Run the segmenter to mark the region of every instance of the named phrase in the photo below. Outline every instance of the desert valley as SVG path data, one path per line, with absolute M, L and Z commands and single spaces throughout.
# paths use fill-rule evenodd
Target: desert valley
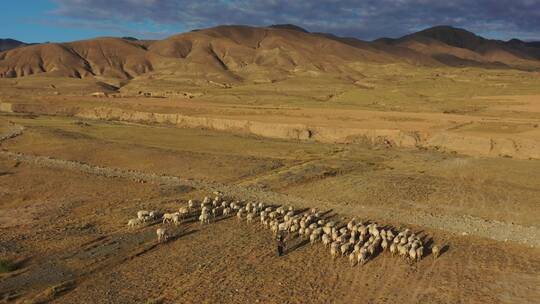
M 491 40 L 453 26 L 436 26 L 395 39 L 385 38 L 367 41 L 324 33 L 313 33 L 293 24 L 266 26 L 225 25 L 181 33 L 159 40 L 105 37 L 72 42 L 31 44 L 12 40 L 0 40 L 0 302 L 33 303 L 536 303 L 540 295 L 540 42 Z M 276 256 L 276 235 L 285 235 L 283 256 Z

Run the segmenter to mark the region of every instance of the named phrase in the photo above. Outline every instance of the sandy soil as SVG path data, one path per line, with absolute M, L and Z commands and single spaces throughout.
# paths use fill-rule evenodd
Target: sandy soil
M 2 116 L 25 128 L 22 134 L 2 142 L 0 160 L 0 258 L 17 262 L 18 270 L 0 274 L 0 297 L 6 300 L 63 303 L 132 303 L 136 302 L 193 303 L 421 303 L 530 303 L 540 296 L 540 250 L 535 245 L 540 239 L 538 217 L 538 165 L 536 161 L 492 158 L 472 158 L 435 152 L 274 140 L 209 131 L 99 122 L 49 117 Z M 156 244 L 155 230 L 159 223 L 129 230 L 125 223 L 140 209 L 175 210 L 189 198 L 199 198 L 215 188 L 243 198 L 260 198 L 270 202 L 331 209 L 337 218 L 356 216 L 399 227 L 408 226 L 437 243 L 449 246 L 438 260 L 429 256 L 413 265 L 382 253 L 363 267 L 351 268 L 345 259 L 331 261 L 329 252 L 320 245 L 310 246 L 297 239 L 287 240 L 288 252 L 283 258 L 276 258 L 271 234 L 258 225 L 248 225 L 235 219 L 223 219 L 209 225 L 187 222 L 177 227 L 167 226 L 174 236 L 168 243 Z M 514 241 L 501 239 L 506 231 L 519 235 Z

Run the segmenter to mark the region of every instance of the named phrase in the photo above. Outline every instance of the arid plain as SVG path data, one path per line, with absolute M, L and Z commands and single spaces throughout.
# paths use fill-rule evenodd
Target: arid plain
M 505 47 L 476 53 L 424 38 L 390 42 L 362 44 L 286 28 L 219 27 L 155 42 L 113 41 L 139 47 L 149 66 L 127 67 L 140 57 L 129 56 L 118 66 L 110 54 L 108 63 L 89 60 L 97 42 L 104 54 L 121 48 L 112 43 L 108 52 L 101 40 L 85 41 L 85 53 L 76 46 L 41 45 L 24 47 L 0 53 L 0 111 L 0 298 L 6 302 L 41 303 L 534 303 L 540 296 L 540 60 L 518 58 Z M 334 220 L 345 224 L 352 218 L 415 231 L 426 243 L 426 257 L 412 264 L 383 251 L 362 266 L 351 267 L 345 257 L 333 260 L 323 244 L 307 245 L 301 237 L 288 239 L 286 255 L 277 258 L 273 234 L 259 224 L 223 217 L 206 225 L 187 219 L 177 226 L 156 222 L 129 229 L 127 223 L 141 209 L 172 212 L 219 190 L 226 198 L 305 208 L 319 208 Z M 88 65 L 78 65 L 57 54 L 54 47 L 76 50 Z M 326 50 L 323 54 L 297 47 L 298 38 Z M 164 226 L 172 234 L 168 242 L 158 243 L 155 231 Z M 436 260 L 427 248 L 433 244 L 443 245 L 444 251 Z M 209 38 L 211 63 L 199 51 Z M 437 56 L 419 50 L 438 50 Z

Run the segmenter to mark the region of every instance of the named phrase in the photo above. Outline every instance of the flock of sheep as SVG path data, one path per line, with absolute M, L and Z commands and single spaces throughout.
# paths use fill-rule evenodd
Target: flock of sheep
M 200 204 L 190 200 L 187 205 L 172 213 L 163 213 L 156 211 L 148 211 L 142 210 L 137 212 L 137 218 L 128 220 L 128 226 L 133 227 L 151 221 L 161 220 L 163 224 L 170 223 L 176 225 L 180 224 L 184 219 L 197 215 L 200 224 L 206 224 L 220 216 L 227 217 L 235 214 L 238 220 L 246 220 L 248 224 L 259 221 L 262 226 L 271 230 L 274 235 L 283 234 L 302 237 L 308 240 L 312 245 L 320 242 L 329 249 L 333 260 L 339 256 L 348 257 L 351 266 L 362 265 L 380 253 L 388 252 L 393 256 L 398 256 L 408 261 L 413 262 L 421 260 L 426 254 L 425 245 L 420 236 L 409 229 L 400 230 L 392 227 L 382 227 L 376 223 L 363 222 L 354 218 L 344 225 L 327 218 L 315 208 L 308 211 L 296 210 L 292 207 L 278 206 L 267 206 L 263 203 L 245 203 L 238 201 L 229 202 L 219 195 L 212 200 L 206 196 Z M 159 242 L 166 241 L 169 236 L 165 227 L 157 228 L 156 234 Z M 435 259 L 441 254 L 439 245 L 433 245 L 430 250 Z

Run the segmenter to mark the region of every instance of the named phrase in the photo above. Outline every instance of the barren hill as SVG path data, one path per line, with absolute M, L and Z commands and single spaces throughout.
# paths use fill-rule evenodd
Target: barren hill
M 312 33 L 293 25 L 274 25 L 269 27 L 223 26 L 179 34 L 160 41 L 142 41 L 126 38 L 103 38 L 67 43 L 49 43 L 18 48 L 0 53 L 0 77 L 19 77 L 40 73 L 55 76 L 82 78 L 92 76 L 120 79 L 130 79 L 152 71 L 157 75 L 172 77 L 185 77 L 201 79 L 222 79 L 231 82 L 247 80 L 269 82 L 294 74 L 311 73 L 331 73 L 346 77 L 359 72 L 354 65 L 358 63 L 403 63 L 427 66 L 473 66 L 536 69 L 540 67 L 540 49 L 534 44 L 513 40 L 507 42 L 485 39 L 464 30 L 445 26 L 435 27 L 397 39 L 382 39 L 372 42 L 320 33 Z
M 492 40 L 484 38 L 466 30 L 449 26 L 437 26 L 395 39 L 389 39 L 387 38 L 376 40 L 376 43 L 389 46 L 407 48 L 429 56 L 442 63 L 451 66 L 515 67 L 536 69 L 539 67 L 540 49 L 534 47 L 534 44 L 522 43 L 516 43 L 515 39 L 507 42 L 496 40 Z
M 9 50 L 26 45 L 25 43 L 17 40 L 11 39 L 7 38 L 9 39 L 0 39 L 0 52 Z

